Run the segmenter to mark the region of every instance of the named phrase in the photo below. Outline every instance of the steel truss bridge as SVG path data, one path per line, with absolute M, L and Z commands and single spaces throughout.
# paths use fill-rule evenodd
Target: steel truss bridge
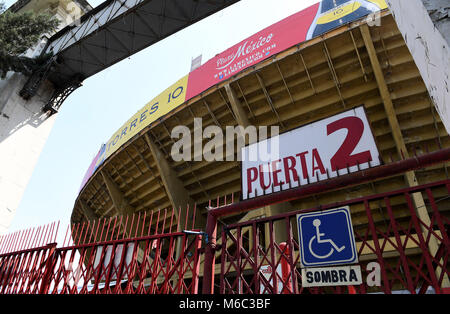
M 66 27 L 51 37 L 42 52 L 52 56 L 47 63 L 31 75 L 20 93 L 23 98 L 29 99 L 35 95 L 41 83 L 46 80 L 50 81 L 56 89 L 43 111 L 56 112 L 67 97 L 87 78 L 181 30 L 239 1 L 240 0 L 107 0 L 83 16 L 77 21 Z

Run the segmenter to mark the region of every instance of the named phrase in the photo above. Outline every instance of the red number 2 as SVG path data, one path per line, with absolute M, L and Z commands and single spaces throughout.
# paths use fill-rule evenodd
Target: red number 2
M 342 145 L 332 158 L 330 160 L 332 171 L 334 171 L 359 164 L 366 163 L 372 160 L 371 152 L 369 150 L 357 154 L 351 155 L 363 135 L 364 129 L 364 125 L 361 119 L 357 117 L 347 117 L 331 123 L 327 126 L 327 136 L 333 133 L 336 131 L 344 128 L 348 130 L 347 136 Z

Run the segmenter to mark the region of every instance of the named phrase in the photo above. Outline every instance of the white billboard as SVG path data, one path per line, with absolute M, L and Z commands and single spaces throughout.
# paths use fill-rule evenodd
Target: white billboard
M 242 171 L 241 175 L 242 199 L 247 199 L 321 181 L 330 178 L 380 165 L 379 153 L 368 121 L 363 106 L 339 114 L 301 127 L 260 142 L 249 145 L 242 148 Z

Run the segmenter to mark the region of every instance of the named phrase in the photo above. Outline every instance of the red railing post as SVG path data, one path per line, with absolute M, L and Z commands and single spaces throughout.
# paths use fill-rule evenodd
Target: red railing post
M 48 254 L 45 266 L 40 288 L 39 290 L 39 294 L 46 294 L 48 293 L 52 277 L 55 255 L 55 254 L 57 243 L 51 243 L 47 245 L 48 250 Z
M 213 294 L 214 290 L 215 261 L 216 238 L 217 230 L 217 218 L 212 212 L 212 210 L 209 210 L 207 216 L 206 233 L 208 237 L 207 242 L 205 249 L 205 253 L 204 270 L 202 292 L 204 294 Z
M 290 247 L 287 242 L 283 242 L 279 244 L 281 250 L 281 254 L 280 261 L 283 283 L 283 286 L 281 292 L 279 293 L 284 294 L 290 294 L 294 293 L 294 287 L 292 277 L 293 272 L 291 270 L 291 264 L 289 260 L 292 259 L 291 251 Z M 291 239 L 287 241 L 292 241 L 292 237 Z
M 202 236 L 198 234 L 195 239 L 196 242 L 195 245 L 194 264 L 192 272 L 193 273 L 192 280 L 193 280 L 191 293 L 194 294 L 198 294 L 198 287 L 200 264 L 199 251 L 201 247 L 202 243 Z

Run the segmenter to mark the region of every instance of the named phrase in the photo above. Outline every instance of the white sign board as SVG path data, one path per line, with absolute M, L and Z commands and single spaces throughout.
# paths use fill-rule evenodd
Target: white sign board
M 267 286 L 261 282 L 260 285 L 260 293 L 267 294 L 271 294 L 272 292 L 270 288 L 273 287 L 273 271 L 271 266 L 269 265 L 264 265 L 260 267 L 260 272 L 269 283 L 271 287 L 265 287 Z M 277 269 L 276 270 L 276 275 L 278 276 L 277 280 L 278 284 L 278 293 L 282 293 L 283 287 L 283 283 L 281 279 L 282 278 L 282 272 L 281 265 L 278 265 Z
M 253 198 L 264 194 L 268 194 L 312 183 L 345 174 L 369 168 L 380 165 L 379 153 L 363 107 L 361 106 L 334 116 L 318 121 L 265 140 L 243 147 L 241 152 L 242 160 L 242 195 L 243 199 Z
M 327 210 L 298 214 L 297 219 L 299 238 L 300 262 L 303 267 L 313 267 L 344 264 L 353 264 L 358 262 L 358 258 L 350 210 L 348 206 Z
M 353 266 L 327 267 L 315 268 L 302 268 L 302 286 L 305 287 L 332 286 L 341 286 L 358 285 L 362 284 L 362 278 L 361 269 L 359 265 L 355 265 Z

